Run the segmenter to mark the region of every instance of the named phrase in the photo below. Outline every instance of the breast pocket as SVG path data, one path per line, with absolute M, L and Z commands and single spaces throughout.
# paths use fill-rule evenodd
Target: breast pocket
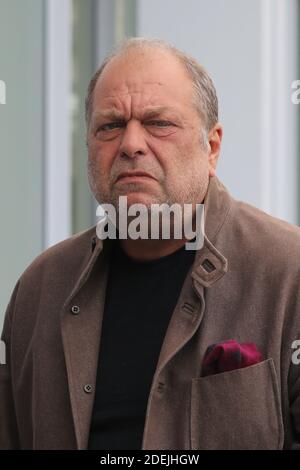
M 279 449 L 283 448 L 284 435 L 279 391 L 273 359 L 269 358 L 257 364 L 243 368 L 204 377 L 193 378 L 191 386 L 191 449 Z

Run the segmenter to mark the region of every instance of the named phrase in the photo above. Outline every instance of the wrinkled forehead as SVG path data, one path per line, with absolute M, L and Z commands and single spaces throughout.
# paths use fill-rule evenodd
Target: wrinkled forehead
M 178 59 L 168 52 L 162 51 L 153 51 L 131 51 L 116 57 L 107 64 L 97 82 L 94 93 L 94 107 L 102 106 L 109 101 L 130 100 L 138 106 L 141 105 L 151 104 L 160 105 L 177 102 L 178 104 L 191 106 L 193 91 L 192 81 L 184 66 Z

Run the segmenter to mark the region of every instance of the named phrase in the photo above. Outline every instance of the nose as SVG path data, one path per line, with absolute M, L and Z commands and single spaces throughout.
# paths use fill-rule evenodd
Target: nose
M 131 119 L 127 123 L 126 127 L 123 133 L 121 142 L 120 147 L 120 157 L 127 157 L 131 158 L 135 157 L 139 155 L 145 155 L 147 151 L 147 145 L 146 141 L 143 127 L 139 121 Z

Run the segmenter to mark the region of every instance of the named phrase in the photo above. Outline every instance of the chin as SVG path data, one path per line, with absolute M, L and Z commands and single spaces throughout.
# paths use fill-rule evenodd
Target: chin
M 150 208 L 151 204 L 159 203 L 158 199 L 148 194 L 134 193 L 129 193 L 131 194 L 126 194 L 127 198 L 127 203 L 128 207 L 129 207 L 134 204 L 142 204 Z
M 152 204 L 159 204 L 162 202 L 158 195 L 151 194 L 146 192 L 138 191 L 126 191 L 122 192 L 119 192 L 118 197 L 122 196 L 126 196 L 127 198 L 127 205 L 128 207 L 134 204 L 142 204 L 148 206 Z

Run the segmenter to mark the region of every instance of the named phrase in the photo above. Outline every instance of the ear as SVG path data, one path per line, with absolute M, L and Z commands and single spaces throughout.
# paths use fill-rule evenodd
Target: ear
M 216 168 L 220 151 L 221 149 L 221 145 L 223 133 L 223 129 L 219 122 L 210 130 L 210 131 L 208 135 L 209 149 L 208 159 L 209 163 L 209 175 L 210 177 L 215 176 L 216 172 Z

